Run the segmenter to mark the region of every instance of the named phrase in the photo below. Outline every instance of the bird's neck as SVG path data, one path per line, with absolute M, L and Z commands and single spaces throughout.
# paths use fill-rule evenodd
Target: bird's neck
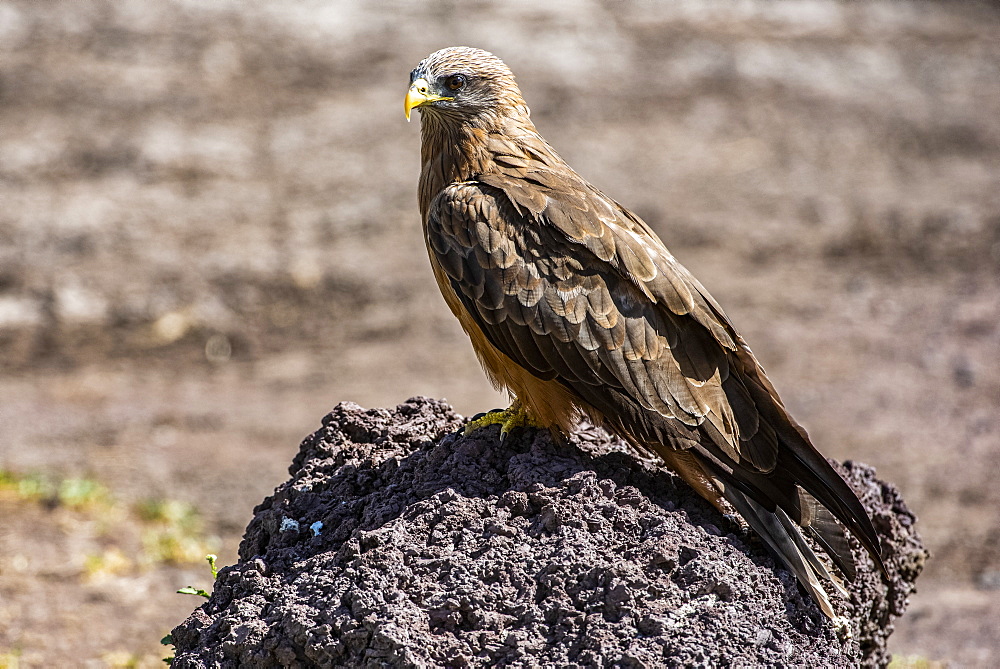
M 419 186 L 419 199 L 422 215 L 426 214 L 426 210 L 432 200 L 443 188 L 452 183 L 472 180 L 481 175 L 493 173 L 498 170 L 491 147 L 491 139 L 498 136 L 533 135 L 540 140 L 533 125 L 526 115 L 526 108 L 523 117 L 514 118 L 508 117 L 491 119 L 487 122 L 471 123 L 456 123 L 428 114 L 421 118 L 421 159 L 422 165 Z
M 428 115 L 422 122 L 421 133 L 422 137 L 421 150 L 420 200 L 422 208 L 426 207 L 437 193 L 450 183 L 469 180 L 471 177 L 489 170 L 491 160 L 485 149 L 486 130 L 467 124 L 443 123 Z

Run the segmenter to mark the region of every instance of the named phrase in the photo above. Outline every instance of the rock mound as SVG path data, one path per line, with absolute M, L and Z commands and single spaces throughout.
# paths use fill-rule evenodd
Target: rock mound
M 882 534 L 893 582 L 886 587 L 859 550 L 859 573 L 849 601 L 834 601 L 851 627 L 838 632 L 750 533 L 716 511 L 673 476 L 596 428 L 583 429 L 566 444 L 556 444 L 544 431 L 522 430 L 500 445 L 495 426 L 466 437 L 455 434 L 463 420 L 444 402 L 415 397 L 391 411 L 342 403 L 323 419 L 323 427 L 304 441 L 290 469 L 292 477 L 258 507 L 241 544 L 239 563 L 220 572 L 212 597 L 172 632 L 177 651 L 173 667 L 504 666 L 575 666 L 884 665 L 892 618 L 902 613 L 927 554 L 913 528 L 914 518 L 891 485 L 877 481 L 871 468 L 849 462 L 840 469 L 859 492 Z

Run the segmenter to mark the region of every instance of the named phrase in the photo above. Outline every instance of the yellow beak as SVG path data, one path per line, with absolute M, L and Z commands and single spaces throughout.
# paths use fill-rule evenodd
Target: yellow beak
M 431 92 L 429 83 L 425 79 L 421 78 L 413 81 L 405 97 L 404 104 L 405 117 L 409 122 L 412 109 L 433 102 L 443 100 L 451 100 L 455 98 L 451 97 L 446 97 L 435 94 Z

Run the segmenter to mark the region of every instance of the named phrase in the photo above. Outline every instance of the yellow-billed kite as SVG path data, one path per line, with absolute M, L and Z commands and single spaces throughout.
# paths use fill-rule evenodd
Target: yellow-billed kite
M 810 442 L 806 433 L 788 413 L 748 346 L 710 294 L 670 253 L 646 223 L 580 177 L 537 132 L 510 69 L 494 55 L 474 48 L 454 47 L 432 53 L 413 70 L 405 103 L 407 119 L 414 107 L 422 111 L 419 202 L 432 269 L 442 294 L 468 335 L 489 378 L 515 398 L 509 410 L 490 414 L 475 426 L 500 422 L 504 429 L 530 423 L 570 432 L 580 415 L 605 426 L 634 445 L 653 452 L 705 498 L 722 510 L 724 498 L 783 560 L 828 616 L 835 615 L 820 580 L 840 586 L 803 538 L 800 526 L 828 553 L 849 580 L 856 569 L 840 521 L 857 537 L 884 573 L 879 538 L 856 495 Z

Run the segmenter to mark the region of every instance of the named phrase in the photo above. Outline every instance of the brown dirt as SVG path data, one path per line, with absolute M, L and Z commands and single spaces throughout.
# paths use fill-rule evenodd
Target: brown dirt
M 998 664 L 1000 509 L 1000 270 L 1000 18 L 995 5 L 971 3 L 675 3 L 633 8 L 582 0 L 541 8 L 515 3 L 370 4 L 305 1 L 278 5 L 19 0 L 0 7 L 0 469 L 94 477 L 125 507 L 150 496 L 195 502 L 220 542 L 222 563 L 230 563 L 253 506 L 278 484 L 298 442 L 337 401 L 392 407 L 412 394 L 446 397 L 465 415 L 500 405 L 429 277 L 415 210 L 418 130 L 402 121 L 401 99 L 409 69 L 431 50 L 459 42 L 492 49 L 515 69 L 541 131 L 582 174 L 642 215 L 720 301 L 754 348 L 789 406 L 827 456 L 870 462 L 906 499 L 934 556 L 889 648 L 967 667 Z M 111 531 L 94 531 L 86 514 L 4 498 L 0 500 L 0 653 L 18 653 L 22 667 L 112 663 L 131 652 L 156 667 L 159 638 L 194 606 L 172 590 L 191 583 L 207 586 L 203 565 L 147 566 L 94 585 L 82 576 L 85 556 L 116 546 L 127 554 L 133 544 Z

